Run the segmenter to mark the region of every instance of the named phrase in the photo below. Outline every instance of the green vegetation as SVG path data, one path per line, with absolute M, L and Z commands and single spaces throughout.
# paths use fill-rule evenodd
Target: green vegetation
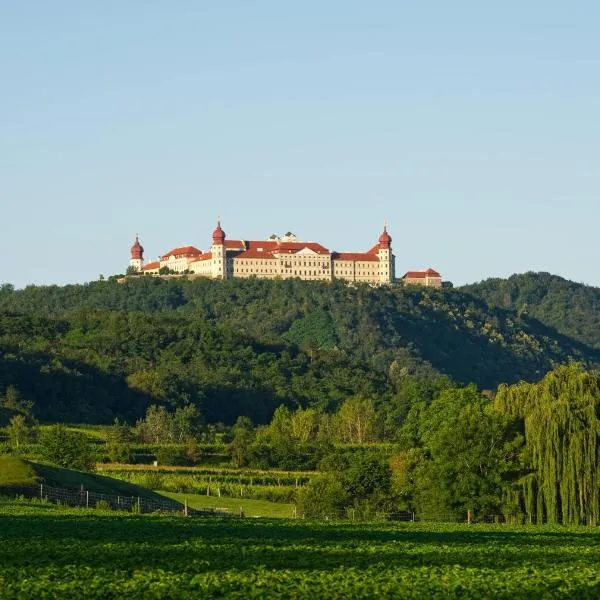
M 0 455 L 0 489 L 8 487 L 34 485 L 39 481 L 39 476 L 31 465 L 16 457 Z
M 600 289 L 571 281 L 555 275 L 530 272 L 511 276 L 507 279 L 491 278 L 476 284 L 465 286 L 460 290 L 483 299 L 490 305 L 514 310 L 521 318 L 535 319 L 563 334 L 595 348 L 600 348 Z
M 189 507 L 197 509 L 202 509 L 209 508 L 223 510 L 223 509 L 233 515 L 240 515 L 240 508 L 244 517 L 293 518 L 295 505 L 268 501 L 243 498 L 233 498 L 208 496 L 160 491 L 159 493 L 182 504 L 186 502 Z
M 87 491 L 111 495 L 132 496 L 160 500 L 160 496 L 154 492 L 141 486 L 110 477 L 26 461 L 17 457 L 0 455 L 0 492 L 11 493 L 11 488 L 16 488 L 41 484 L 59 488 L 78 489 L 82 487 Z
M 371 399 L 377 404 L 396 404 L 409 378 L 428 383 L 443 375 L 460 384 L 473 382 L 483 389 L 494 389 L 498 384 L 537 380 L 556 364 L 575 359 L 589 365 L 599 363 L 600 352 L 579 341 L 572 340 L 525 314 L 488 306 L 484 301 L 464 291 L 391 288 L 349 287 L 340 283 L 252 280 L 194 281 L 143 278 L 122 283 L 99 281 L 86 285 L 31 287 L 16 292 L 9 286 L 0 287 L 0 422 L 6 423 L 19 411 L 28 410 L 21 400 L 30 401 L 32 417 L 48 422 L 110 423 L 117 417 L 130 423 L 143 416 L 150 405 L 165 406 L 172 413 L 193 404 L 205 423 L 234 423 L 239 416 L 247 416 L 255 423 L 266 423 L 279 405 L 334 411 L 351 395 Z M 16 405 L 12 388 L 21 396 Z
M 0 503 L 0 596 L 6 600 L 35 597 L 71 598 L 83 595 L 87 598 L 332 598 L 558 598 L 597 598 L 600 591 L 600 533 L 594 529 L 574 528 L 446 525 L 385 523 L 364 525 L 306 522 L 299 520 L 209 519 L 136 515 L 60 508 L 48 504 Z

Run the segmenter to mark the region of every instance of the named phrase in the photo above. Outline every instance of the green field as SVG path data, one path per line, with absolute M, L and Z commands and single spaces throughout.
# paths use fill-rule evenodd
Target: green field
M 591 528 L 523 527 L 467 525 L 317 523 L 291 520 L 222 519 L 149 516 L 68 509 L 46 504 L 0 502 L 0 598 L 27 598 L 325 598 L 596 598 L 600 596 L 600 531 Z
M 241 507 L 245 516 L 252 517 L 289 518 L 293 516 L 294 504 L 275 503 L 267 501 L 247 499 L 208 496 L 160 491 L 159 493 L 165 496 L 173 499 L 183 504 L 186 500 L 189 507 L 199 509 L 207 508 L 224 509 L 229 513 L 239 515 Z

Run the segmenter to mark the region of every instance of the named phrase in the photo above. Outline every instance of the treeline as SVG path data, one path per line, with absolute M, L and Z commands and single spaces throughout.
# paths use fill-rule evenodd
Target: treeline
M 370 287 L 297 281 L 233 280 L 168 280 L 145 278 L 125 282 L 99 281 L 85 285 L 30 287 L 17 291 L 6 285 L 0 288 L 0 395 L 11 385 L 34 404 L 34 415 L 40 420 L 109 423 L 116 417 L 133 422 L 153 403 L 175 409 L 192 402 L 209 422 L 233 423 L 238 415 L 247 415 L 256 423 L 268 421 L 278 405 L 334 411 L 350 396 L 361 395 L 394 406 L 402 403 L 402 390 L 411 380 L 432 381 L 442 376 L 461 384 L 475 383 L 480 389 L 495 389 L 501 382 L 534 381 L 555 365 L 573 359 L 589 365 L 598 364 L 599 351 L 566 337 L 526 315 L 488 306 L 483 300 L 461 291 Z
M 298 498 L 301 509 L 309 516 L 369 516 L 400 511 L 415 513 L 421 518 L 463 519 L 467 516 L 501 515 L 503 519 L 516 522 L 582 524 L 597 525 L 600 518 L 599 490 L 600 476 L 600 372 L 587 370 L 573 363 L 549 372 L 540 382 L 501 386 L 493 399 L 483 395 L 473 386 L 441 389 L 430 401 L 422 398 L 413 402 L 391 448 L 365 447 L 359 452 L 346 449 L 330 449 L 319 464 L 324 475 L 311 481 Z M 293 449 L 299 441 L 291 426 L 279 426 L 280 415 L 256 436 L 268 439 L 272 447 Z M 357 429 L 368 422 L 367 413 L 355 408 L 347 414 L 334 417 Z M 252 457 L 251 444 L 247 454 Z
M 600 288 L 590 286 L 570 281 L 558 276 L 543 272 L 539 273 L 529 273 L 513 275 L 507 279 L 493 278 L 461 288 L 465 292 L 483 299 L 490 305 L 514 310 L 521 316 L 528 315 L 551 327 L 563 334 L 596 348 L 600 348 Z

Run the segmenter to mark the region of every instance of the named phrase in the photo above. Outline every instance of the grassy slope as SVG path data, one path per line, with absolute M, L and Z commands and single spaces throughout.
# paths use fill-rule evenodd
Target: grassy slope
M 0 456 L 0 488 L 5 487 L 34 485 L 40 482 L 53 487 L 74 489 L 83 486 L 87 491 L 111 495 L 136 496 L 160 500 L 161 496 L 152 491 L 145 488 L 109 477 L 36 463 L 10 456 Z
M 167 497 L 175 500 L 181 503 L 187 501 L 189 507 L 198 509 L 207 508 L 213 508 L 226 509 L 229 514 L 239 514 L 241 506 L 246 517 L 256 517 L 289 518 L 293 516 L 294 504 L 277 503 L 261 500 L 208 496 L 160 491 L 159 493 Z
M 32 466 L 24 461 L 18 458 L 10 456 L 0 456 L 0 488 L 12 486 L 22 486 L 33 485 L 37 483 L 40 478 Z

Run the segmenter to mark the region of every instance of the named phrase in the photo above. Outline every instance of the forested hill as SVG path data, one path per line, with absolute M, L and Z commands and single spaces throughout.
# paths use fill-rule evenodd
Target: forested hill
M 529 272 L 524 274 L 513 275 L 507 279 L 494 278 L 460 288 L 465 292 L 483 299 L 490 305 L 514 310 L 522 315 L 527 314 L 563 334 L 596 348 L 600 348 L 600 288 L 573 282 L 558 276 L 543 272 L 537 273 Z
M 295 281 L 236 280 L 214 281 L 199 279 L 191 281 L 147 278 L 120 284 L 110 281 L 60 287 L 31 287 L 17 291 L 8 286 L 0 287 L 0 394 L 11 385 L 34 404 L 37 418 L 76 421 L 111 421 L 117 414 L 134 420 L 153 402 L 178 406 L 188 401 L 199 405 L 207 420 L 231 422 L 242 413 L 258 421 L 267 421 L 276 405 L 285 404 L 335 409 L 348 395 L 372 396 L 378 402 L 401 402 L 399 390 L 408 377 L 431 382 L 442 373 L 460 383 L 474 382 L 483 388 L 494 388 L 500 383 L 539 379 L 555 364 L 574 359 L 598 365 L 600 352 L 560 334 L 527 315 L 488 306 L 484 301 L 462 291 L 391 288 L 349 287 L 337 282 L 332 284 Z

